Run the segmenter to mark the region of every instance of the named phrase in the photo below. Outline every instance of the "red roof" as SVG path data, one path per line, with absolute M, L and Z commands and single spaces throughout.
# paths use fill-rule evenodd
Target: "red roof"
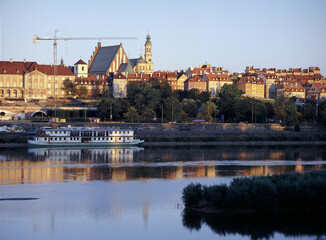
M 87 65 L 81 58 L 79 61 L 75 63 L 75 65 L 80 64 Z
M 31 72 L 36 70 L 45 74 L 49 75 L 53 75 L 54 73 L 54 69 L 53 65 L 40 65 L 35 62 L 16 62 L 4 61 L 0 61 L 0 74 L 23 74 L 27 72 Z M 71 76 L 75 76 L 74 75 L 66 66 L 62 65 L 57 65 L 57 75 Z
M 176 73 L 172 72 L 168 72 L 170 73 L 167 73 L 167 76 L 168 80 L 177 80 L 178 77 Z M 172 78 L 174 79 L 171 79 Z
M 126 75 L 123 75 L 121 72 L 119 73 L 116 75 L 115 75 L 113 79 L 128 79 L 124 76 Z
M 292 84 L 288 84 L 284 83 L 286 84 L 282 84 L 278 87 L 282 89 L 283 89 L 288 92 L 305 92 L 305 90 L 301 85 L 297 84 L 297 85 Z
M 204 68 L 193 68 L 195 69 L 191 69 L 191 72 L 197 75 L 203 75 L 207 73 L 210 73 L 211 72 L 210 69 Z
M 38 65 L 36 62 L 33 66 L 33 70 L 36 70 L 45 74 L 50 75 L 54 75 L 54 66 L 52 65 Z M 75 76 L 69 69 L 69 68 L 63 65 L 57 65 L 57 75 L 71 76 Z
M 320 92 L 325 93 L 326 93 L 326 84 L 324 83 L 315 83 L 315 85 L 318 89 Z
M 4 61 L 0 61 L 0 74 L 22 74 L 28 71 L 28 70 L 34 62 L 20 62 L 14 61 L 16 62 Z
M 228 81 L 232 82 L 232 81 L 229 75 L 227 74 L 205 74 L 209 82 L 210 81 Z
M 202 78 L 197 75 L 193 76 L 195 77 L 189 78 L 185 81 L 192 82 L 205 82 L 206 84 L 206 81 Z
M 264 81 L 262 80 L 257 79 L 259 78 L 253 77 L 243 77 L 239 80 L 242 81 L 243 81 L 247 83 L 256 84 L 264 84 Z

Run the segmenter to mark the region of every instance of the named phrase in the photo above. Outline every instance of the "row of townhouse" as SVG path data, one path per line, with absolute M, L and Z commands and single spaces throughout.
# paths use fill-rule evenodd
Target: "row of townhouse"
M 244 74 L 240 75 L 240 79 L 237 83 L 239 89 L 244 91 L 244 95 L 253 97 L 271 99 L 275 99 L 278 97 L 283 96 L 288 97 L 309 98 L 316 101 L 321 101 L 325 99 L 325 86 L 326 80 L 320 73 L 320 69 L 317 67 L 311 67 L 307 69 L 295 68 L 291 68 L 288 70 L 277 70 L 274 68 L 265 68 L 261 69 L 252 67 L 247 67 Z
M 171 87 L 172 91 L 180 90 L 184 90 L 188 91 L 192 89 L 196 89 L 200 91 L 209 91 L 212 97 L 218 96 L 217 94 L 225 84 L 233 84 L 232 80 L 228 74 L 202 72 L 202 75 L 192 74 L 187 76 L 185 72 L 170 72 L 158 71 L 151 74 L 146 74 L 142 73 L 138 74 L 119 73 L 114 76 L 112 80 L 112 90 L 114 98 L 125 98 L 127 95 L 127 85 L 133 82 L 139 83 L 148 81 L 151 79 L 156 79 L 160 82 L 166 81 Z
M 41 65 L 35 62 L 19 61 L 11 61 L 0 61 L 0 99 L 14 100 L 45 99 L 52 97 L 64 97 L 65 93 L 61 89 L 62 84 L 65 79 L 75 81 L 75 76 L 65 65 L 58 65 L 56 69 L 56 77 L 54 78 L 54 65 Z

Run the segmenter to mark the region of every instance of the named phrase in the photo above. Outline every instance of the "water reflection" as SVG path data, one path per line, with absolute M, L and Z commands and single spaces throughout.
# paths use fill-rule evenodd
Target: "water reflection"
M 204 224 L 210 227 L 213 232 L 219 235 L 239 234 L 244 237 L 248 236 L 252 239 L 266 239 L 273 238 L 276 232 L 283 234 L 288 237 L 309 236 L 315 237 L 318 239 L 323 239 L 322 236 L 326 235 L 326 221 L 320 221 L 326 212 L 326 210 L 317 212 L 301 212 L 303 213 L 296 212 L 255 214 L 223 215 L 207 215 L 205 216 L 187 211 L 183 212 L 182 222 L 185 227 L 192 231 L 193 230 L 199 231 Z
M 200 147 L 182 148 L 163 147 L 159 148 L 119 147 L 96 149 L 98 148 L 42 148 L 20 149 L 0 149 L 0 184 L 18 184 L 75 181 L 108 180 L 126 181 L 126 180 L 158 178 L 163 179 L 190 178 L 210 177 L 266 175 L 279 174 L 292 171 L 303 172 L 309 170 L 326 168 L 326 150 L 322 147 L 311 147 L 293 147 Z

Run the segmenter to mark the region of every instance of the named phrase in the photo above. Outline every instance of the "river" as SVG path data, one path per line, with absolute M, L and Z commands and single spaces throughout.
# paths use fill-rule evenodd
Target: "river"
M 235 177 L 243 177 L 278 174 L 289 172 L 304 172 L 326 168 L 326 150 L 324 146 L 311 146 L 245 147 L 237 146 L 195 147 L 142 147 L 97 149 L 77 148 L 12 148 L 0 149 L 0 240 L 26 239 L 231 239 L 326 239 L 326 230 L 321 226 L 291 219 L 281 216 L 264 217 L 242 218 L 237 216 L 212 219 L 190 215 L 184 212 L 181 196 L 183 188 L 193 181 L 204 184 L 229 183 Z M 300 215 L 297 219 L 307 219 Z

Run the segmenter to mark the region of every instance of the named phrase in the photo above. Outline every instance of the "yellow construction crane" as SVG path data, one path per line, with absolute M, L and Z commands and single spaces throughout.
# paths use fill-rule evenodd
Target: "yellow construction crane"
M 33 37 L 33 43 L 36 44 L 37 42 L 37 40 L 48 40 L 53 41 L 53 56 L 54 76 L 54 88 L 53 86 L 54 92 L 55 114 L 55 121 L 57 120 L 56 115 L 57 102 L 56 99 L 56 93 L 55 89 L 57 78 L 56 80 L 57 70 L 57 49 L 58 41 L 61 40 L 65 41 L 76 40 L 99 40 L 99 41 L 104 39 L 107 40 L 117 40 L 128 39 L 126 40 L 134 39 L 138 39 L 135 37 L 57 37 L 57 34 L 58 30 L 55 30 L 55 32 L 54 37 L 41 37 L 37 36 L 37 35 Z

